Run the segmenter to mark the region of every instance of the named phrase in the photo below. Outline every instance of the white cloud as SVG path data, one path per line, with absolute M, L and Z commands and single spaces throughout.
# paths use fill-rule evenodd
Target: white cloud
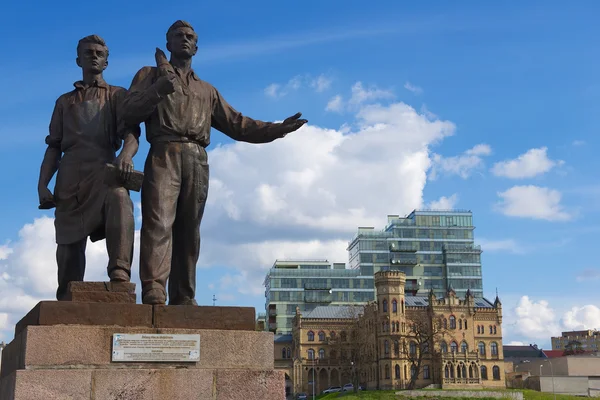
M 446 175 L 457 175 L 464 179 L 469 178 L 474 171 L 482 168 L 484 164 L 483 157 L 491 154 L 491 147 L 486 144 L 479 144 L 465 151 L 462 155 L 449 157 L 444 157 L 438 154 L 433 154 L 433 166 L 430 173 L 430 179 L 436 179 L 440 172 Z
M 443 210 L 447 210 L 454 209 L 458 200 L 458 196 L 456 193 L 448 197 L 443 196 L 436 200 L 433 201 L 428 204 L 428 208 L 432 209 Z
M 339 112 L 343 110 L 344 106 L 343 99 L 341 95 L 337 95 L 333 97 L 332 97 L 327 104 L 326 109 L 326 111 Z
M 582 146 L 586 144 L 586 142 L 582 140 L 575 140 L 572 142 L 572 146 Z
M 600 269 L 598 269 L 588 268 L 581 272 L 575 279 L 579 282 L 586 282 L 590 281 L 599 280 L 600 278 Z
M 516 346 L 525 346 L 525 343 L 521 341 L 512 341 L 508 343 L 504 343 L 507 345 Z
M 481 246 L 483 251 L 488 252 L 493 252 L 521 254 L 525 252 L 521 245 L 517 243 L 514 239 L 489 240 L 482 238 L 477 239 L 477 241 Z
M 330 88 L 332 81 L 332 79 L 328 77 L 323 74 L 322 74 L 315 78 L 311 81 L 310 86 L 315 89 L 315 91 L 319 93 L 324 91 Z
M 6 244 L 4 245 L 0 245 L 0 260 L 4 260 L 14 251 L 8 246 L 10 245 Z
M 516 318 L 516 323 L 513 329 L 517 334 L 530 339 L 547 340 L 552 336 L 555 336 L 560 333 L 560 328 L 556 318 L 554 309 L 550 307 L 549 303 L 545 300 L 533 301 L 527 296 L 522 296 L 517 305 L 513 311 Z
M 304 87 L 310 87 L 319 93 L 329 89 L 332 82 L 332 79 L 324 74 L 318 76 L 313 78 L 308 74 L 293 76 L 289 81 L 283 84 L 279 83 L 273 83 L 267 86 L 264 90 L 265 95 L 274 98 L 280 98 L 285 96 L 294 91 L 297 91 Z
M 352 95 L 349 101 L 349 105 L 359 105 L 371 102 L 382 99 L 390 99 L 394 98 L 394 93 L 390 90 L 380 89 L 374 85 L 372 85 L 367 88 L 364 87 L 362 82 L 359 81 L 354 84 L 351 90 Z
M 516 159 L 503 161 L 495 163 L 491 170 L 494 175 L 514 179 L 531 178 L 545 173 L 557 166 L 564 164 L 564 161 L 559 160 L 555 161 L 548 158 L 547 153 L 547 147 L 529 149 L 526 153 L 519 155 Z
M 0 313 L 0 331 L 9 329 L 8 318 L 9 317 L 7 313 Z
M 423 89 L 415 85 L 414 85 L 407 81 L 404 86 L 405 89 L 412 92 L 416 94 L 421 94 L 423 93 Z
M 561 204 L 561 194 L 559 191 L 543 187 L 530 185 L 526 186 L 515 186 L 503 192 L 497 193 L 502 200 L 496 205 L 497 210 L 507 216 L 537 219 L 551 221 L 566 221 L 572 219 L 574 216 L 566 212 Z
M 581 307 L 574 307 L 569 311 L 564 314 L 561 320 L 562 326 L 568 330 L 600 329 L 600 308 L 594 305 L 586 305 Z

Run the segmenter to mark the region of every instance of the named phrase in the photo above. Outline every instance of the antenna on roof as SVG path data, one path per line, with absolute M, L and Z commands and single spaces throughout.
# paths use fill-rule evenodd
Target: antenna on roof
M 215 306 L 216 300 L 217 300 L 214 294 L 213 295 L 213 300 L 212 298 L 213 302 L 213 306 Z

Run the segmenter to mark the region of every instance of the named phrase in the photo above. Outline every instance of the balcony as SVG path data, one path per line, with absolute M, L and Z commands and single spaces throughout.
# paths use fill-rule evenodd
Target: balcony
M 418 250 L 417 249 L 414 245 L 401 244 L 399 245 L 395 243 L 390 243 L 389 248 L 390 252 L 405 252 L 414 253 Z
M 276 316 L 277 314 L 277 313 L 276 309 L 269 309 L 268 315 L 271 316 Z
M 400 259 L 394 258 L 391 260 L 391 264 L 394 265 L 411 265 L 413 266 L 417 264 L 417 258 L 415 257 L 413 258 L 408 258 Z
M 324 283 L 323 283 L 308 282 L 304 284 L 304 289 L 307 290 L 324 290 L 328 291 L 331 290 L 331 286 Z
M 478 254 L 482 254 L 481 245 L 459 244 L 447 244 L 443 246 L 443 251 L 447 253 L 461 253 Z

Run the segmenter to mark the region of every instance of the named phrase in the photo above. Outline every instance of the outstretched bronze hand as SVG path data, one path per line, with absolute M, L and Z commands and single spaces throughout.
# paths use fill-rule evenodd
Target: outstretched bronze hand
M 281 124 L 279 128 L 283 138 L 289 133 L 294 132 L 308 122 L 306 119 L 299 119 L 303 114 L 299 112 L 294 115 L 285 119 Z

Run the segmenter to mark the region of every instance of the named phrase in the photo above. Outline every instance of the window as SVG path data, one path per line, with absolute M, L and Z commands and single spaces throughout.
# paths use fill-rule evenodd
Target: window
M 478 324 L 477 329 L 477 334 L 481 334 L 480 327 Z
M 397 313 L 397 300 L 395 299 L 393 299 L 392 304 L 392 311 L 393 313 Z
M 485 343 L 483 342 L 479 342 L 478 347 L 479 353 L 480 355 L 484 355 L 486 354 L 486 350 Z
M 496 335 L 497 333 L 496 327 L 494 324 L 493 329 L 493 334 Z
M 430 379 L 430 367 L 427 365 L 426 364 L 423 368 L 423 379 Z
M 463 353 L 467 353 L 468 349 L 468 346 L 466 342 L 464 340 L 461 344 L 461 352 Z
M 308 358 L 309 360 L 313 360 L 315 356 L 315 353 L 313 349 L 309 349 L 308 352 Z
M 287 349 L 287 357 L 288 359 L 291 358 L 291 349 L 289 346 Z
M 486 380 L 488 379 L 487 372 L 487 367 L 485 366 L 481 366 L 481 378 L 482 380 Z
M 440 344 L 440 348 L 442 353 L 446 353 L 448 352 L 448 348 L 446 342 L 442 341 Z
M 418 373 L 417 368 L 414 364 L 411 367 L 411 378 L 417 378 Z
M 468 329 L 467 322 L 467 320 L 464 320 L 464 328 L 465 330 Z
M 325 351 L 324 349 L 320 349 L 319 352 L 319 359 L 325 359 Z
M 450 316 L 449 318 L 450 324 L 450 329 L 456 329 L 456 318 L 454 316 Z
M 383 312 L 387 312 L 388 310 L 388 303 L 386 299 L 384 299 L 383 302 Z
M 325 333 L 322 331 L 321 331 L 318 333 L 319 341 L 325 341 Z
M 401 378 L 400 373 L 401 373 L 400 366 L 397 364 L 396 363 L 395 370 L 395 377 L 396 379 L 400 379 Z
M 330 337 L 331 339 L 335 339 L 336 338 L 336 334 L 335 331 L 331 331 L 330 333 Z
M 385 379 L 390 379 L 390 369 L 389 365 L 386 364 L 384 368 L 385 372 Z
M 314 341 L 314 333 L 313 331 L 309 331 L 308 334 L 308 341 Z
M 496 380 L 500 380 L 500 368 L 498 366 L 494 366 L 493 369 L 493 379 Z
M 399 356 L 399 342 L 400 341 L 396 340 L 394 342 L 394 354 L 397 356 Z
M 453 341 L 450 346 L 451 347 L 451 351 L 452 353 L 456 353 L 458 348 L 458 347 L 457 343 Z
M 491 324 L 489 327 L 489 333 L 492 334 L 493 334 L 493 328 Z
M 395 322 L 392 322 L 392 332 L 395 332 L 396 330 L 396 326 Z
M 386 340 L 384 342 L 384 354 L 387 355 L 389 354 L 389 342 L 390 341 Z
M 287 352 L 286 354 L 286 348 L 282 348 L 282 358 L 285 359 L 286 357 Z
M 490 344 L 491 350 L 491 355 L 493 356 L 497 356 L 498 354 L 498 347 L 497 343 L 493 342 Z
M 443 321 L 443 328 L 446 329 L 447 329 L 447 319 L 444 318 Z
M 459 319 L 459 329 L 463 330 L 462 329 L 462 319 Z
M 416 349 L 417 347 L 415 342 L 413 341 L 411 341 L 409 345 L 409 353 L 412 354 L 416 354 Z

